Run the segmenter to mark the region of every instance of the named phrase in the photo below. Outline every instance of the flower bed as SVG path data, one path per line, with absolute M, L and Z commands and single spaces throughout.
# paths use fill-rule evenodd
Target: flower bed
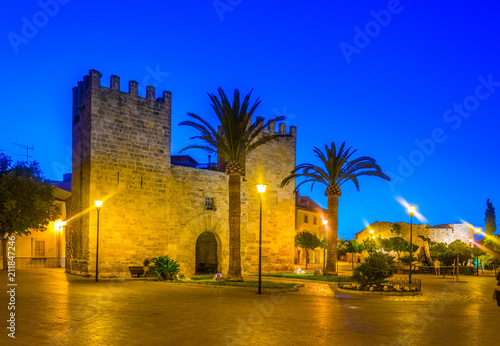
M 339 285 L 339 288 L 350 290 L 362 291 L 373 292 L 415 292 L 419 291 L 417 287 L 413 286 L 401 286 L 397 284 L 395 285 L 390 284 L 374 285 L 364 285 L 357 283 L 344 283 Z
M 421 294 L 421 283 L 419 279 L 414 279 L 413 283 L 409 284 L 407 280 L 398 280 L 386 282 L 381 284 L 365 285 L 359 283 L 353 282 L 343 282 L 339 283 L 338 287 L 339 291 L 349 292 L 364 293 L 375 293 L 399 295 L 412 295 Z

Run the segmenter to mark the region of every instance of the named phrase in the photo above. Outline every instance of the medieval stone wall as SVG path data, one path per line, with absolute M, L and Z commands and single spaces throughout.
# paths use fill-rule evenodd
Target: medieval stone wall
M 295 168 L 296 146 L 296 128 L 291 126 L 287 134 L 285 123 L 279 124 L 279 131 L 276 133 L 272 122 L 267 130 L 262 131 L 267 134 L 280 134 L 280 136 L 268 144 L 258 148 L 247 157 L 246 170 L 242 192 L 242 260 L 243 269 L 248 272 L 257 272 L 258 258 L 259 203 L 259 195 L 256 188 L 256 184 L 267 184 L 266 192 L 262 197 L 263 210 L 262 237 L 262 271 L 293 270 L 294 256 L 295 214 L 295 197 L 293 190 L 295 186 L 294 182 L 283 188 L 279 188 L 280 182 Z
M 127 276 L 129 265 L 141 265 L 145 258 L 168 255 L 180 262 L 182 271 L 189 275 L 195 272 L 195 247 L 198 236 L 206 230 L 216 235 L 218 247 L 219 270 L 227 273 L 228 241 L 228 176 L 220 172 L 170 165 L 171 93 L 163 92 L 163 97 L 155 100 L 154 87 L 146 87 L 146 98 L 137 96 L 137 82 L 129 82 L 129 93 L 121 92 L 119 76 L 111 76 L 110 88 L 100 86 L 100 72 L 92 70 L 74 90 L 73 125 L 73 217 L 68 225 L 68 253 L 67 270 L 74 273 L 94 275 L 97 238 L 97 213 L 93 205 L 93 200 L 105 200 L 100 212 L 99 243 L 99 268 L 102 275 Z M 263 200 L 263 270 L 293 269 L 294 203 L 293 184 L 281 190 L 279 183 L 295 166 L 296 129 L 292 126 L 287 134 L 285 124 L 280 124 L 279 137 L 265 147 L 259 148 L 246 159 L 246 174 L 242 179 L 242 264 L 244 272 L 257 272 L 259 200 L 255 185 L 259 183 L 268 183 L 268 189 Z M 213 198 L 215 209 L 207 210 L 205 204 L 205 198 Z M 274 133 L 274 124 L 271 124 L 265 132 Z

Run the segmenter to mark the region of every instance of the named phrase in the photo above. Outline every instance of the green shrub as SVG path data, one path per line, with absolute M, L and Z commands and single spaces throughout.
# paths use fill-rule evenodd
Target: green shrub
M 468 266 L 460 266 L 459 273 L 462 275 L 475 275 L 477 270 L 476 267 Z
M 400 256 L 400 262 L 404 264 L 409 266 L 409 262 L 410 258 L 409 254 L 405 254 L 405 255 Z M 415 266 L 415 262 L 419 261 L 418 260 L 418 259 L 413 253 L 412 255 L 412 265 Z
M 379 252 L 374 252 L 367 257 L 364 262 L 354 269 L 353 275 L 353 279 L 357 282 L 364 285 L 382 284 L 385 280 L 391 276 L 393 272 L 391 268 L 391 264 L 393 263 L 393 257 Z
M 150 270 L 151 274 L 160 278 L 164 280 L 168 279 L 173 280 L 174 275 L 180 272 L 179 268 L 180 266 L 178 262 L 172 259 L 170 259 L 168 255 L 165 256 L 155 257 L 150 260 L 155 264 Z

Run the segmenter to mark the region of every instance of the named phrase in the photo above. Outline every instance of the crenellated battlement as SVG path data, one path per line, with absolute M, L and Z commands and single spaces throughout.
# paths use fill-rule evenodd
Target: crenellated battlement
M 76 87 L 73 88 L 73 103 L 78 104 L 82 103 L 83 98 L 89 90 L 94 89 L 111 92 L 116 92 L 122 96 L 129 95 L 141 99 L 152 101 L 157 103 L 171 105 L 171 91 L 163 91 L 162 96 L 163 97 L 155 98 L 155 86 L 146 86 L 146 95 L 143 97 L 139 96 L 138 82 L 133 80 L 129 81 L 129 89 L 128 93 L 120 90 L 120 77 L 116 75 L 111 75 L 109 88 L 101 85 L 101 79 L 102 75 L 99 71 L 91 69 L 88 75 L 84 76 L 82 81 L 78 82 Z
M 263 130 L 263 133 L 270 134 L 275 134 L 287 136 L 293 136 L 295 137 L 297 133 L 297 129 L 296 126 L 290 126 L 289 128 L 289 132 L 287 133 L 286 123 L 279 123 L 278 126 L 278 131 L 276 131 L 276 125 L 274 121 L 270 121 L 266 129 Z M 257 125 L 262 127 L 265 120 L 261 117 L 257 117 L 256 120 Z

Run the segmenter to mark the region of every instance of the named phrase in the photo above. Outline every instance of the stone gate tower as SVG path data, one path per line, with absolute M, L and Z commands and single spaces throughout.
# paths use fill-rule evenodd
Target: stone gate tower
M 146 86 L 146 97 L 138 96 L 138 83 L 130 80 L 128 93 L 120 91 L 120 77 L 112 75 L 109 88 L 100 85 L 101 73 L 92 69 L 73 90 L 73 148 L 72 217 L 67 228 L 67 272 L 91 276 L 95 274 L 97 218 L 93 200 L 105 200 L 100 212 L 99 245 L 99 273 L 105 276 L 128 276 L 128 266 L 142 265 L 144 259 L 168 254 L 180 263 L 182 272 L 191 275 L 198 271 L 215 271 L 227 274 L 228 252 L 228 178 L 223 172 L 173 165 L 170 158 L 171 122 L 171 93 L 165 90 L 160 97 L 155 98 L 155 87 Z M 245 273 L 257 271 L 259 200 L 255 185 L 264 182 L 269 186 L 264 199 L 263 224 L 263 270 L 270 271 L 293 268 L 294 233 L 294 205 L 293 184 L 279 189 L 279 183 L 295 167 L 296 129 L 292 126 L 287 134 L 285 124 L 279 124 L 278 138 L 267 145 L 256 149 L 246 160 L 246 175 L 242 179 L 242 211 L 241 242 L 242 266 Z M 275 133 L 275 123 L 263 132 Z

